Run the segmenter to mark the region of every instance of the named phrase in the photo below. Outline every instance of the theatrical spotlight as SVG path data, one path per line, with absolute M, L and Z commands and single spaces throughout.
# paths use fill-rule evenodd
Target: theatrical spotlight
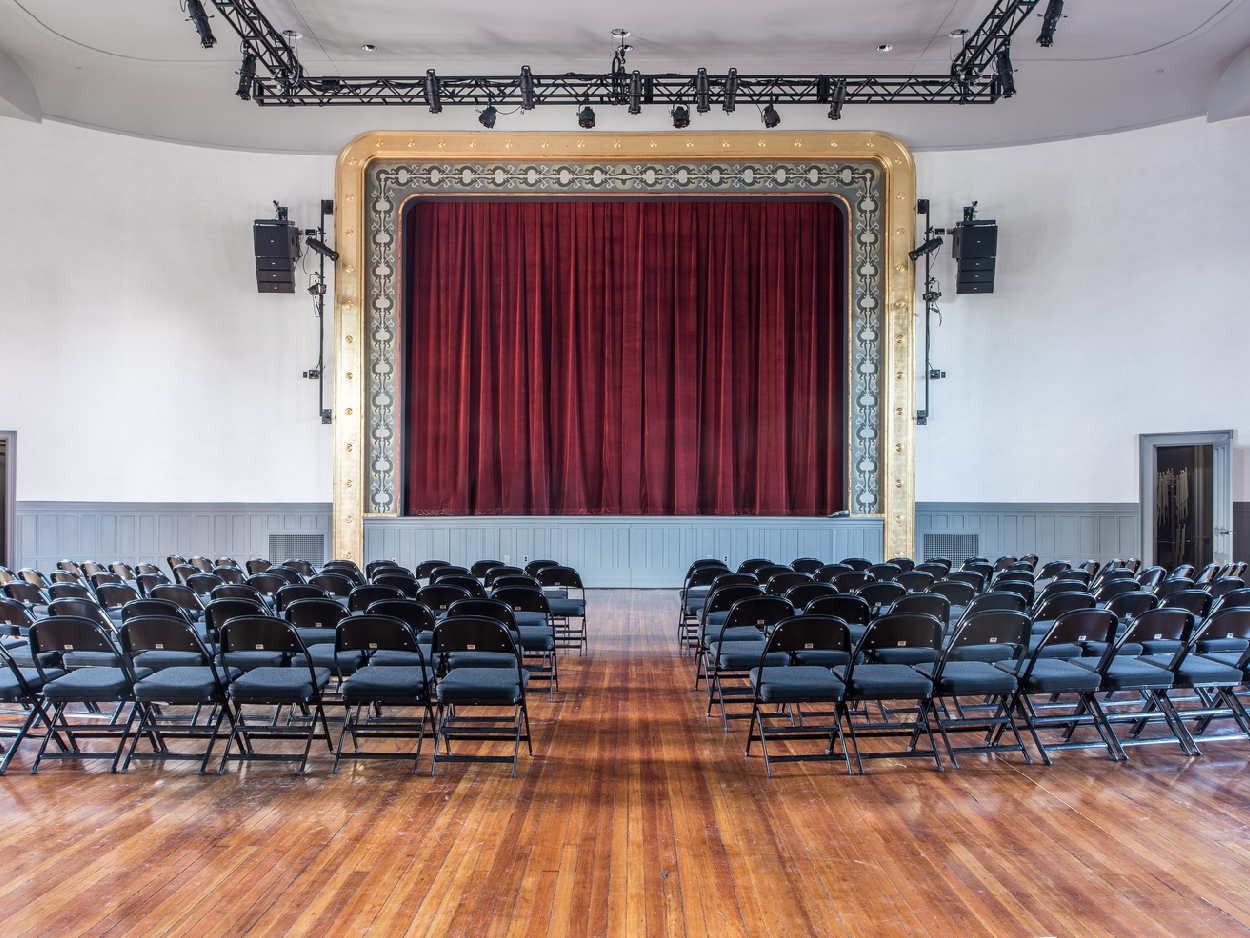
M 1003 98 L 1011 98 L 1015 93 L 1014 75 L 1008 47 L 1004 46 L 996 56 L 996 69 L 999 91 Z
M 761 113 L 762 120 L 766 128 L 770 129 L 774 128 L 780 124 L 781 120 L 779 115 L 772 103 L 770 103 L 764 107 Z
M 635 116 L 641 112 L 642 84 L 641 76 L 639 71 L 635 70 L 630 77 L 628 91 L 628 113 Z
M 521 106 L 522 110 L 529 110 L 534 108 L 535 104 L 534 81 L 531 70 L 529 66 L 523 66 L 521 72 L 519 79 L 519 89 L 521 97 Z
M 909 257 L 915 261 L 933 252 L 944 243 L 944 239 L 940 236 L 936 236 L 931 238 L 918 247 L 909 252 Z
M 710 84 L 706 68 L 700 67 L 697 72 L 694 84 L 695 92 L 696 109 L 699 114 L 707 113 L 711 110 L 710 97 Z
M 689 111 L 687 107 L 679 104 L 672 109 L 671 114 L 674 128 L 679 130 L 688 127 L 690 123 Z
M 244 55 L 239 73 L 240 78 L 236 95 L 246 102 L 251 99 L 251 90 L 255 75 L 256 57 L 254 53 L 250 52 Z
M 724 85 L 723 111 L 730 114 L 736 110 L 736 96 L 738 88 L 738 74 L 736 68 L 731 68 L 728 72 Z
M 208 49 L 213 47 L 216 41 L 208 22 L 209 17 L 206 13 L 201 0 L 186 0 L 186 10 L 189 14 L 188 18 L 193 22 L 199 36 L 202 48 Z
M 585 129 L 594 129 L 596 121 L 595 112 L 588 104 L 578 111 L 578 125 Z
M 434 69 L 428 69 L 425 76 L 424 83 L 424 94 L 431 113 L 440 113 L 442 109 L 440 85 Z
M 494 128 L 496 122 L 497 110 L 493 105 L 489 105 L 479 113 L 478 118 L 480 124 L 489 129 Z
M 1043 24 L 1036 42 L 1043 47 L 1051 47 L 1053 44 L 1055 31 L 1059 20 L 1063 15 L 1063 0 L 1050 0 L 1043 16 Z
M 832 120 L 839 120 L 846 97 L 846 78 L 839 78 L 835 83 L 833 88 L 828 116 Z
M 305 245 L 317 253 L 332 261 L 337 261 L 340 256 L 338 252 L 330 248 L 317 238 L 305 235 Z

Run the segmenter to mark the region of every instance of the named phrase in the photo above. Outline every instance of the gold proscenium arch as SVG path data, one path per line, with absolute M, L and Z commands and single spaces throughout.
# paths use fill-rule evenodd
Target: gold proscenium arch
M 360 136 L 343 148 L 336 165 L 336 246 L 340 253 L 335 279 L 333 556 L 363 562 L 366 503 L 366 370 L 370 366 L 366 336 L 366 172 L 377 161 L 437 162 L 441 164 L 526 161 L 530 165 L 587 163 L 616 164 L 664 161 L 791 164 L 820 161 L 868 161 L 882 170 L 884 262 L 879 312 L 880 360 L 871 364 L 880 372 L 879 426 L 867 429 L 881 440 L 879 462 L 875 470 L 878 507 L 871 516 L 883 516 L 885 558 L 914 553 L 914 271 L 908 255 L 914 244 L 915 169 L 910 151 L 897 138 L 878 132 L 716 133 L 495 133 L 378 132 Z M 851 433 L 849 415 L 855 403 L 848 400 L 847 439 Z

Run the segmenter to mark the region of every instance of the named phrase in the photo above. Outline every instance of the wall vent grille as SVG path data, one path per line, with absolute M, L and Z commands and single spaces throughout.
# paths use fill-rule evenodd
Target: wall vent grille
M 970 557 L 979 556 L 979 534 L 935 534 L 925 533 L 923 537 L 923 557 L 926 561 L 934 557 L 945 557 L 958 564 Z
M 279 564 L 288 559 L 297 559 L 306 561 L 319 568 L 325 562 L 324 549 L 325 536 L 321 534 L 301 534 L 297 535 L 281 534 L 269 534 L 269 561 L 274 564 Z

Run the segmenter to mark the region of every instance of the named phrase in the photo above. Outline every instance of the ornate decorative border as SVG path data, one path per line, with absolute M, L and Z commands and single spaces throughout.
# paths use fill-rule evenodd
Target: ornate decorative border
M 361 516 L 395 516 L 400 510 L 402 446 L 402 334 L 399 316 L 399 239 L 403 203 L 410 197 L 474 198 L 579 196 L 666 197 L 733 195 L 827 196 L 842 200 L 849 214 L 848 443 L 849 504 L 856 515 L 886 515 L 886 554 L 910 552 L 912 536 L 911 421 L 912 373 L 912 278 L 907 256 L 913 237 L 914 168 L 906 147 L 886 134 L 803 134 L 793 139 L 750 134 L 538 135 L 377 133 L 359 137 L 340 154 L 337 179 L 339 267 L 336 278 L 336 364 L 335 555 L 359 558 L 362 554 Z

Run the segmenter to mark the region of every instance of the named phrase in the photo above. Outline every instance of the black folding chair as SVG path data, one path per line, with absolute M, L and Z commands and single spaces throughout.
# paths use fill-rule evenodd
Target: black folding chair
M 16 705 L 19 709 L 15 711 L 5 709 L 5 713 L 15 713 L 23 718 L 20 726 L 0 725 L 0 736 L 12 739 L 6 750 L 0 747 L 4 754 L 0 762 L 0 775 L 4 775 L 22 742 L 38 722 L 42 727 L 53 731 L 53 738 L 62 753 L 68 749 L 61 737 L 57 734 L 46 710 L 47 705 L 39 693 L 46 681 L 59 677 L 66 672 L 59 669 L 49 668 L 42 672 L 37 668 L 22 668 L 4 645 L 0 644 L 0 702 Z

